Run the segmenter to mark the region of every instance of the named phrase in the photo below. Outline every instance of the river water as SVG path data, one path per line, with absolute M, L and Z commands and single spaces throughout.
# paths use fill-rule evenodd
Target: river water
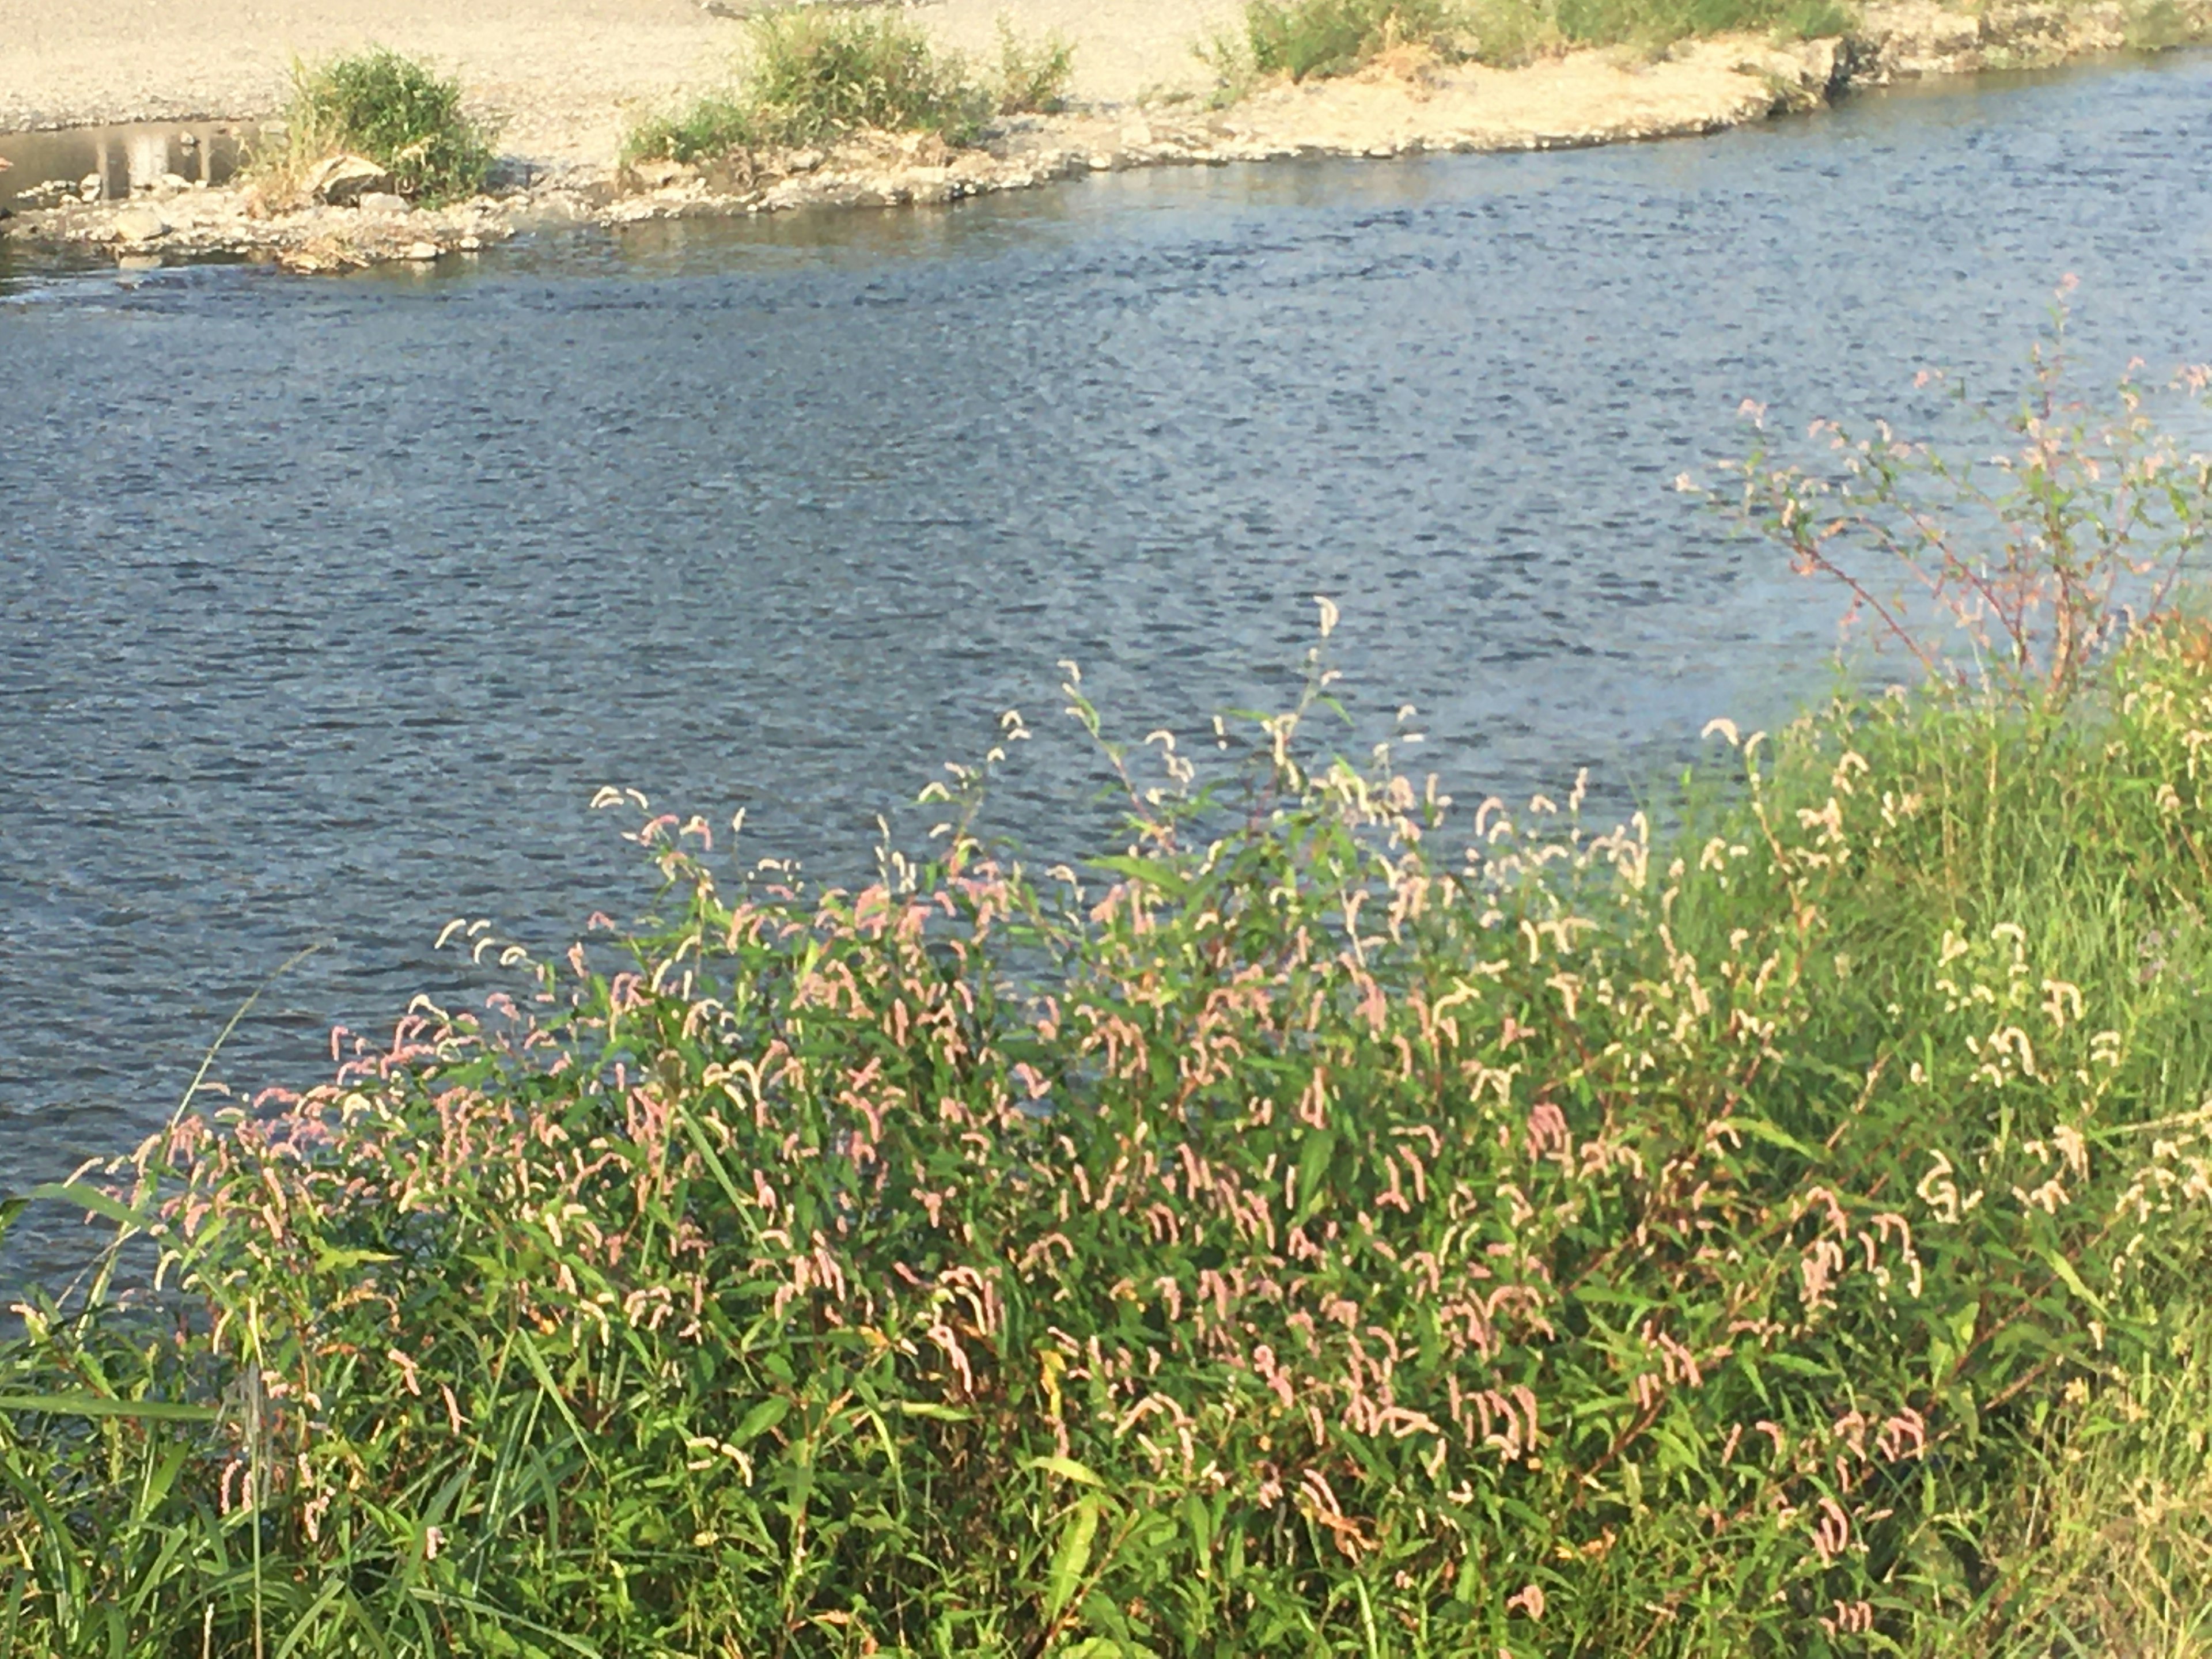
M 0 269 L 0 1188 L 130 1146 L 164 1115 L 237 1001 L 301 945 L 330 940 L 246 1020 L 218 1069 L 238 1086 L 310 1079 L 330 1024 L 385 1029 L 413 994 L 486 989 L 431 945 L 448 918 L 489 916 L 501 936 L 557 948 L 598 908 L 634 915 L 650 894 L 592 792 L 612 781 L 720 823 L 746 809 L 744 851 L 848 873 L 940 760 L 977 755 L 1009 707 L 1040 730 L 996 796 L 993 823 L 1054 854 L 1094 846 L 1096 766 L 1056 714 L 1063 657 L 1129 735 L 1289 696 L 1321 592 L 1345 606 L 1334 650 L 1370 730 L 1413 703 L 1431 766 L 1462 799 L 1567 784 L 1585 764 L 1608 811 L 1690 751 L 1709 716 L 1773 719 L 1824 684 L 1836 605 L 1669 491 L 1668 481 L 1738 447 L 1741 400 L 1770 403 L 1778 422 L 1874 411 L 1940 420 L 1910 383 L 1931 363 L 2010 385 L 2059 276 L 2080 274 L 2079 338 L 2094 363 L 2212 356 L 2212 60 L 2199 57 L 1855 100 L 1834 112 L 1694 141 L 1576 153 L 1131 173 L 956 209 L 550 237 L 460 266 L 312 283 L 242 266 L 131 272 Z M 11 1246 L 16 1274 L 63 1260 L 69 1247 L 39 1231 Z

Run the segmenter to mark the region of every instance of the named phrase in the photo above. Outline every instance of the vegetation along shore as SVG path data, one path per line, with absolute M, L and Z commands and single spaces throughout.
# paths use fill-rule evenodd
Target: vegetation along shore
M 2078 396 L 2053 339 L 1968 466 L 1887 429 L 1752 446 L 1733 472 L 1682 482 L 1847 595 L 1911 684 L 1838 694 L 1777 732 L 1711 727 L 1710 759 L 1626 826 L 1585 827 L 1580 783 L 1521 804 L 1453 802 L 1400 763 L 1412 733 L 1344 759 L 1323 635 L 1294 705 L 1189 743 L 1122 737 L 1070 670 L 1065 700 L 1123 785 L 1123 830 L 1081 867 L 1036 868 L 977 835 L 978 811 L 1028 728 L 933 789 L 940 829 L 860 890 L 817 890 L 733 863 L 728 830 L 610 789 L 602 802 L 665 882 L 654 915 L 545 962 L 457 921 L 457 945 L 515 975 L 483 1009 L 413 1006 L 383 1041 L 334 1039 L 327 1084 L 251 1099 L 193 1093 L 137 1152 L 30 1197 L 84 1212 L 111 1242 L 75 1288 L 28 1304 L 0 1363 L 0 1650 L 21 1655 L 1553 1655 L 2198 1653 L 2212 1638 L 2212 1314 L 2202 1293 L 2212 1233 L 2211 636 L 2191 575 L 2212 503 L 2212 463 L 2166 434 L 2200 416 L 2206 373 Z
M 196 117 L 249 123 L 248 167 L 230 184 L 150 179 L 131 200 L 110 202 L 77 179 L 39 180 L 1 232 L 40 245 L 106 248 L 135 262 L 219 253 L 270 256 L 302 272 L 466 253 L 536 225 L 754 213 L 801 207 L 925 204 L 1130 167 L 1588 145 L 1704 132 L 1820 106 L 1846 88 L 2186 45 L 2212 27 L 2207 0 L 2010 1 L 1979 8 L 1807 0 L 1249 0 L 1244 5 L 1121 0 L 1090 8 L 1050 0 L 989 8 L 972 0 L 915 8 L 773 9 L 647 0 L 614 14 L 580 0 L 529 7 L 354 9 L 299 0 L 241 19 L 234 36 L 265 44 L 217 57 L 201 43 L 224 22 L 202 8 L 149 27 L 118 10 L 60 19 L 48 0 L 0 0 L 0 129 Z M 434 179 L 419 163 L 426 149 L 446 155 Z

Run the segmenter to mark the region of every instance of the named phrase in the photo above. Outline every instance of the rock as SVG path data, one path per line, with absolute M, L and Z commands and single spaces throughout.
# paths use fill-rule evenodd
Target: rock
M 172 196 L 185 192 L 191 188 L 192 181 L 173 172 L 163 173 L 155 182 L 155 190 L 157 195 Z
M 105 181 L 102 174 L 95 172 L 84 176 L 78 183 L 77 192 L 82 200 L 88 203 L 97 202 L 104 198 L 105 191 Z
M 356 155 L 343 155 L 326 159 L 312 170 L 306 182 L 306 193 L 316 202 L 333 205 L 356 205 L 365 194 L 390 191 L 393 183 L 389 172 L 370 159 Z
M 114 227 L 119 239 L 126 244 L 141 244 L 155 240 L 169 233 L 171 226 L 158 210 L 149 204 L 140 204 L 122 210 L 115 217 Z
M 460 238 L 457 245 L 460 251 L 466 252 L 477 252 L 484 246 L 482 238 L 474 234 L 468 234 Z
M 403 197 L 389 191 L 367 191 L 361 196 L 358 205 L 362 212 L 390 215 L 404 215 L 412 211 L 412 204 Z
M 424 263 L 434 261 L 441 257 L 442 250 L 434 242 L 418 241 L 410 245 L 404 252 L 402 258 L 412 262 Z
M 119 256 L 117 262 L 118 270 L 125 272 L 143 271 L 162 268 L 165 262 L 160 254 L 131 254 Z
M 951 149 L 941 135 L 934 132 L 916 132 L 901 136 L 895 143 L 894 152 L 908 166 L 926 167 L 941 167 L 951 160 Z
M 690 165 L 667 159 L 644 159 L 631 163 L 629 172 L 640 187 L 647 190 L 660 190 L 699 176 L 697 168 Z
M 791 152 L 783 158 L 784 167 L 788 173 L 795 174 L 811 172 L 822 166 L 825 159 L 823 153 L 817 149 L 805 149 Z

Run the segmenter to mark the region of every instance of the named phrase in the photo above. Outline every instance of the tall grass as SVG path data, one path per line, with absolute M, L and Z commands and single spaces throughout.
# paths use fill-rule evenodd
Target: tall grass
M 820 145 L 864 130 L 932 133 L 955 146 L 974 141 L 992 115 L 1058 108 L 1063 103 L 1072 68 L 1072 50 L 1055 38 L 1034 46 L 1003 28 L 999 74 L 979 81 L 962 58 L 934 49 L 925 30 L 890 13 L 854 13 L 810 8 L 762 14 L 750 21 L 747 68 L 738 88 L 705 95 L 675 112 L 644 122 L 631 132 L 624 146 L 628 158 L 662 157 L 684 161 L 713 160 L 744 152 Z
M 121 1291 L 36 1309 L 0 1358 L 0 1630 L 19 1654 L 1495 1654 L 2040 1653 L 2090 1626 L 2112 1650 L 2185 1625 L 2209 1592 L 2203 1402 L 2161 1379 L 2201 1359 L 2212 1188 L 2212 953 L 2205 927 L 2212 636 L 2168 608 L 2092 655 L 2062 700 L 2040 675 L 1832 702 L 1771 735 L 1726 726 L 1668 815 L 1593 836 L 1565 799 L 1455 805 L 1382 750 L 1357 765 L 1331 751 L 1332 678 L 1317 651 L 1296 707 L 1221 729 L 1228 752 L 1117 741 L 1072 675 L 1066 700 L 1125 785 L 1125 832 L 1081 869 L 1034 870 L 989 852 L 972 830 L 998 751 L 945 787 L 937 850 L 854 892 L 727 876 L 710 826 L 606 792 L 667 884 L 653 918 L 534 969 L 479 928 L 459 937 L 520 975 L 483 1013 L 416 1006 L 385 1042 L 353 1042 L 324 1087 L 185 1118 L 110 1170 L 59 1192 L 162 1258 Z
M 295 66 L 292 97 L 284 112 L 283 149 L 264 164 L 295 180 L 326 157 L 348 152 L 362 154 L 391 172 L 398 193 L 434 204 L 472 194 L 481 187 L 495 157 L 494 129 L 465 113 L 460 84 L 391 51 L 380 50 Z

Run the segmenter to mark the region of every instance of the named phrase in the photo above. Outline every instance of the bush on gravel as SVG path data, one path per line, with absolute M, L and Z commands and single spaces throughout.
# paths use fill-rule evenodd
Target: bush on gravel
M 493 128 L 465 113 L 459 83 L 398 53 L 380 49 L 295 67 L 293 95 L 285 112 L 284 149 L 273 166 L 278 173 L 295 179 L 327 156 L 349 152 L 362 155 L 391 172 L 398 193 L 433 204 L 471 195 L 480 189 L 495 158 Z
M 808 8 L 763 15 L 751 20 L 746 70 L 736 88 L 709 93 L 674 113 L 647 120 L 632 131 L 624 147 L 625 158 L 710 161 L 750 152 L 823 145 L 863 131 L 932 133 L 954 146 L 972 141 L 993 115 L 1055 110 L 1063 105 L 1072 65 L 1072 49 L 1056 37 L 1034 46 L 1003 27 L 998 74 L 978 80 L 963 58 L 933 48 L 925 29 L 889 13 L 852 13 Z

